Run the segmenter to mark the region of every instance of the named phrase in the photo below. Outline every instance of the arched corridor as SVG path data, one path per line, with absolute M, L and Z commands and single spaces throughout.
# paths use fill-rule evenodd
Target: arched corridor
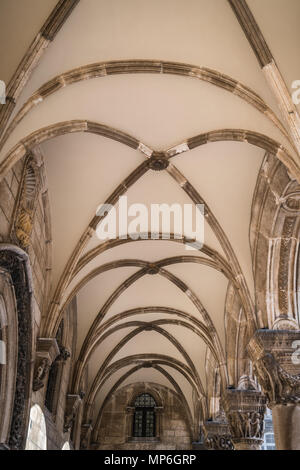
M 300 224 L 300 64 L 298 59 L 300 0 L 271 0 L 250 0 L 1 0 L 0 5 L 0 113 L 0 448 L 8 450 L 175 450 L 300 450 L 300 271 L 299 252 Z

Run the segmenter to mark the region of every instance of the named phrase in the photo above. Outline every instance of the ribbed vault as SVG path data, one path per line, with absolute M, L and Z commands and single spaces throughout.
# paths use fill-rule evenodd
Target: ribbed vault
M 241 375 L 252 372 L 244 351 L 248 340 L 266 317 L 257 311 L 255 289 L 257 280 L 253 274 L 251 252 L 257 250 L 256 229 L 260 223 L 252 206 L 253 197 L 263 185 L 272 194 L 272 181 L 260 166 L 270 156 L 294 184 L 300 183 L 299 136 L 296 107 L 283 106 L 283 95 L 275 95 L 260 71 L 274 59 L 262 36 L 255 40 L 243 23 L 247 10 L 244 1 L 209 0 L 171 1 L 80 0 L 60 1 L 23 60 L 23 76 L 18 69 L 10 81 L 7 105 L 0 111 L 0 181 L 22 158 L 39 153 L 44 163 L 51 211 L 53 266 L 49 299 L 42 314 L 40 337 L 55 338 L 64 314 L 72 302 L 77 302 L 77 341 L 70 393 L 79 395 L 83 388 L 85 393 L 82 411 L 85 423 L 93 423 L 93 440 L 97 442 L 103 411 L 110 397 L 127 383 L 154 382 L 170 388 L 183 405 L 192 436 L 196 439 L 200 423 L 220 411 L 213 400 L 229 385 L 237 386 Z M 153 240 L 148 232 L 138 239 L 117 237 L 112 240 L 99 241 L 95 228 L 108 216 L 96 213 L 99 203 L 111 204 L 119 214 L 119 197 L 128 195 L 128 203 L 143 203 L 149 210 L 152 203 L 204 204 L 204 245 L 197 250 L 192 247 L 194 240 L 171 231 L 169 240 L 161 230 Z M 261 0 L 262 8 L 253 0 L 254 9 L 269 9 L 267 0 Z M 90 29 L 81 35 L 83 21 L 90 23 Z M 165 24 L 170 36 L 169 41 L 161 34 Z M 285 5 L 282 1 L 275 12 L 278 17 Z M 116 11 L 122 25 L 116 26 Z M 250 224 L 252 230 L 251 249 L 249 241 Z

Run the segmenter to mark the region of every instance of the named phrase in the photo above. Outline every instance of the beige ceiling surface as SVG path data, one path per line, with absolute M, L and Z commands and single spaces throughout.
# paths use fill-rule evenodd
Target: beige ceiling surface
M 56 4 L 57 0 L 1 0 L 0 5 L 0 55 L 1 59 L 0 70 L 0 79 L 8 83 L 16 69 L 23 56 L 26 52 L 35 36 L 39 31 L 42 25 Z
M 227 1 L 223 0 L 113 0 L 81 0 L 42 58 L 19 99 L 14 115 L 35 90 L 53 77 L 74 68 L 91 63 L 123 59 L 150 59 L 182 62 L 211 68 L 237 79 L 260 95 L 281 119 L 280 113 L 254 55 Z M 293 152 L 288 141 L 269 119 L 240 98 L 220 88 L 194 78 L 157 74 L 133 74 L 109 76 L 72 84 L 51 95 L 32 109 L 11 135 L 0 154 L 0 162 L 13 145 L 40 128 L 63 121 L 80 119 L 98 122 L 130 134 L 153 150 L 165 150 L 201 133 L 219 129 L 246 129 L 264 134 L 276 140 Z M 193 331 L 173 322 L 184 321 L 192 327 L 194 319 L 203 320 L 191 293 L 200 301 L 214 324 L 221 346 L 225 350 L 225 332 L 224 317 L 228 278 L 211 267 L 186 262 L 163 267 L 167 274 L 185 283 L 186 291 L 181 290 L 161 273 L 154 275 L 146 274 L 121 292 L 107 310 L 101 324 L 127 310 L 140 308 L 141 312 L 114 322 L 109 328 L 121 326 L 100 343 L 92 353 L 88 362 L 88 382 L 91 386 L 101 366 L 113 348 L 138 327 L 126 322 L 152 323 L 166 321 L 158 327 L 164 330 L 166 337 L 154 329 L 140 332 L 119 349 L 108 365 L 126 357 L 143 354 L 161 354 L 187 364 L 186 356 L 166 336 L 172 337 L 189 356 L 205 390 L 206 384 L 205 362 L 207 349 L 205 342 Z M 45 160 L 52 219 L 53 257 L 52 288 L 53 292 L 77 243 L 95 214 L 97 208 L 135 168 L 145 160 L 145 154 L 97 135 L 79 133 L 61 136 L 42 143 L 40 147 Z M 215 142 L 177 156 L 171 161 L 197 190 L 217 219 L 238 261 L 253 300 L 253 282 L 249 241 L 249 227 L 253 194 L 264 151 L 247 143 Z M 153 263 L 177 256 L 196 256 L 208 259 L 206 255 L 173 242 L 148 240 L 127 243 L 104 252 L 90 260 L 68 285 L 62 297 L 62 306 L 72 292 L 77 294 L 78 317 L 77 358 L 93 322 L 108 300 L 127 279 L 142 268 L 137 265 L 118 267 L 96 275 L 77 290 L 79 282 L 100 266 L 121 260 L 132 260 Z M 258 20 L 288 83 L 300 77 L 297 44 L 299 37 L 296 16 L 300 4 L 298 0 L 249 0 L 249 4 Z M 166 171 L 160 172 L 149 170 L 127 191 L 128 203 L 144 203 L 149 210 L 151 203 L 191 203 L 191 199 Z M 155 382 L 173 388 L 165 376 L 154 368 L 141 368 L 119 385 L 142 381 Z M 190 384 L 182 374 L 168 365 L 162 368 L 173 378 L 181 389 L 193 414 L 194 391 Z M 133 367 L 132 363 L 113 373 L 98 392 L 96 398 L 96 410 L 100 409 L 107 394 L 117 381 Z M 205 219 L 204 243 L 225 258 L 224 250 L 211 227 Z M 102 244 L 94 234 L 82 254 Z M 164 312 L 165 307 L 179 310 L 191 316 L 185 318 Z M 12 64 L 22 52 L 20 46 L 11 62 L 6 58 L 6 74 L 11 73 Z M 48 1 L 38 13 L 43 18 L 53 2 Z M 280 29 L 280 18 L 295 27 Z M 143 312 L 145 307 L 158 307 L 157 312 Z M 25 30 L 20 35 L 25 44 L 29 35 Z M 34 37 L 36 23 L 28 26 Z M 24 0 L 32 10 L 33 0 Z

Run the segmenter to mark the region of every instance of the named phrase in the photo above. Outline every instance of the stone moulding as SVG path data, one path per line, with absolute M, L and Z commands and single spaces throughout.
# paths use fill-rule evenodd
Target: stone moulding
M 32 72 L 37 65 L 44 52 L 56 35 L 80 0 L 59 0 L 55 7 L 37 35 L 32 42 L 9 83 L 7 87 L 7 101 L 5 105 L 1 106 L 0 111 L 0 137 L 4 130 L 15 107 L 17 99 L 27 83 Z
M 108 75 L 140 73 L 170 74 L 191 77 L 207 82 L 239 97 L 255 108 L 273 122 L 273 123 L 289 141 L 291 145 L 293 145 L 288 133 L 276 115 L 267 105 L 260 96 L 256 94 L 253 90 L 226 75 L 211 69 L 188 64 L 164 61 L 144 60 L 122 60 L 118 61 L 101 62 L 82 66 L 62 74 L 50 80 L 37 90 L 25 103 L 9 125 L 5 133 L 0 141 L 0 149 L 21 120 L 27 115 L 29 111 L 52 94 L 73 83 L 89 79 L 104 77 Z
M 0 179 L 2 179 L 15 163 L 24 156 L 37 145 L 52 138 L 74 132 L 86 132 L 103 136 L 112 140 L 118 141 L 136 150 L 141 146 L 139 141 L 128 134 L 100 123 L 93 122 L 86 120 L 71 120 L 58 123 L 36 130 L 23 139 L 10 150 L 4 158 L 0 165 Z M 189 139 L 185 142 L 190 150 L 195 148 L 212 142 L 229 141 L 243 142 L 254 145 L 276 156 L 288 169 L 293 177 L 300 182 L 300 172 L 298 164 L 284 147 L 273 139 L 263 134 L 245 129 L 219 129 L 200 134 Z M 172 154 L 167 157 L 172 158 L 176 154 Z M 149 165 L 149 162 L 144 162 L 145 166 Z
M 207 420 L 204 424 L 205 448 L 209 450 L 234 450 L 233 444 L 232 444 L 230 428 L 229 429 L 228 423 L 224 422 L 216 421 L 212 420 L 212 421 Z
M 264 416 L 266 408 L 266 397 L 260 392 L 251 390 L 227 389 L 222 399 L 223 404 L 226 414 L 231 432 L 233 442 L 236 450 L 259 449 L 263 441 L 264 423 Z
M 299 170 L 292 158 L 280 145 L 271 139 L 260 134 L 249 131 L 224 129 L 219 131 L 214 131 L 201 135 L 189 140 L 190 146 L 195 147 L 210 142 L 229 140 L 247 142 L 273 151 L 279 159 L 283 160 L 289 168 L 292 173 L 299 177 Z M 27 152 L 27 146 L 36 145 L 48 138 L 70 132 L 88 132 L 94 130 L 94 125 L 90 126 L 88 121 L 68 121 L 37 131 L 29 136 L 14 148 L 0 166 L 0 173 L 4 174 L 13 164 Z M 118 187 L 106 202 L 113 203 L 143 174 L 148 170 L 147 166 L 148 162 L 146 161 L 130 174 Z M 88 241 L 99 222 L 99 217 L 95 216 L 91 222 L 86 232 L 82 236 L 78 246 L 76 248 L 76 256 L 69 260 L 66 270 L 70 275 L 74 268 L 85 244 Z M 61 294 L 69 279 L 64 274 L 57 287 L 51 308 L 56 310 Z M 238 264 L 227 241 L 226 249 L 231 253 L 232 262 L 240 275 Z M 97 124 L 97 133 L 103 132 L 103 135 L 107 136 L 107 126 Z M 119 131 L 110 130 L 113 132 L 115 140 L 118 140 Z M 215 221 L 219 237 L 222 231 L 219 225 Z M 252 312 L 251 303 L 248 306 L 247 311 Z M 135 147 L 138 148 L 140 143 L 136 140 Z M 127 144 L 132 147 L 132 138 Z M 51 321 L 52 315 L 49 315 L 47 322 Z M 50 334 L 46 324 L 46 335 Z M 242 289 L 245 289 L 245 282 L 243 281 Z M 252 318 L 250 313 L 249 320 L 252 321 Z
M 28 155 L 25 160 L 21 182 L 19 188 L 18 195 L 16 200 L 11 224 L 10 233 L 11 240 L 19 244 L 22 249 L 27 250 L 31 242 L 31 234 L 33 227 L 35 212 L 38 200 L 39 192 L 41 185 L 41 181 L 39 169 L 35 160 L 32 155 Z
M 295 148 L 299 156 L 300 152 L 300 118 L 296 107 L 293 102 L 288 89 L 273 56 L 263 35 L 252 13 L 245 0 L 228 0 L 243 30 L 248 41 L 254 52 L 271 90 L 276 98 L 279 107 L 282 112 L 288 126 L 290 134 L 294 143 L 293 147 Z
M 0 266 L 8 272 L 11 278 L 15 293 L 17 306 L 18 327 L 16 332 L 18 345 L 17 374 L 15 388 L 15 394 L 8 444 L 11 449 L 20 450 L 25 448 L 30 410 L 30 399 L 32 386 L 33 376 L 34 326 L 34 320 L 32 300 L 32 279 L 29 260 L 27 254 L 21 249 L 13 245 L 5 244 L 0 244 Z
M 300 366 L 294 342 L 300 340 L 300 330 L 258 330 L 250 341 L 247 349 L 252 360 L 255 373 L 263 390 L 269 401 L 269 407 L 280 404 L 286 405 L 291 404 L 300 403 Z

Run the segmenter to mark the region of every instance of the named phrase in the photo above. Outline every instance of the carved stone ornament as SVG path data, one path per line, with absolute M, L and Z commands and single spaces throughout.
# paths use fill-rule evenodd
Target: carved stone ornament
M 166 156 L 163 152 L 153 152 L 153 153 L 149 160 L 148 167 L 153 170 L 156 171 L 161 171 L 167 168 L 169 164 L 169 162 Z
M 211 450 L 234 450 L 231 438 L 230 430 L 228 424 L 224 422 L 212 421 L 206 421 L 204 426 L 205 444 L 206 449 Z
M 81 436 L 80 449 L 85 450 L 86 450 L 89 448 L 91 435 L 92 429 L 93 429 L 91 423 L 86 423 L 81 426 Z
M 37 165 L 33 157 L 29 156 L 26 160 L 24 166 L 22 178 L 14 210 L 12 226 L 11 227 L 11 236 L 12 240 L 18 243 L 22 249 L 27 249 L 30 244 L 30 238 L 33 226 L 33 220 L 38 198 L 40 183 L 40 177 Z
M 65 413 L 64 428 L 64 432 L 66 432 L 70 431 L 72 427 L 76 417 L 78 411 L 84 397 L 84 392 L 80 392 L 79 394 L 68 394 L 66 398 L 66 408 Z
M 33 391 L 37 391 L 44 387 L 49 370 L 51 365 L 59 353 L 59 349 L 55 338 L 39 338 L 37 342 L 36 361 L 34 376 L 33 385 Z
M 60 347 L 59 350 L 60 351 L 58 356 L 56 357 L 56 361 L 59 361 L 66 362 L 69 357 L 70 359 L 71 353 L 64 347 Z
M 249 343 L 248 348 L 249 354 L 253 362 L 253 368 L 264 393 L 269 401 L 269 407 L 280 404 L 284 405 L 300 403 L 300 362 L 299 358 L 296 354 L 295 342 L 300 341 L 300 331 L 268 330 L 258 330 Z
M 26 439 L 30 405 L 29 402 L 30 390 L 32 386 L 32 373 L 31 375 L 32 353 L 31 347 L 32 341 L 32 332 L 33 328 L 31 298 L 30 274 L 27 268 L 28 259 L 26 253 L 17 247 L 4 244 L 0 246 L 0 266 L 10 274 L 14 288 L 17 305 L 18 327 L 18 346 L 17 373 L 15 390 L 14 405 L 12 415 L 9 439 L 8 445 L 10 449 L 20 450 L 24 448 Z
M 155 265 L 157 264 L 151 263 L 150 263 L 147 270 L 147 274 L 151 275 L 155 275 L 155 274 L 159 273 L 159 266 Z
M 232 436 L 232 440 L 236 449 L 240 450 L 247 449 L 259 449 L 263 441 L 264 425 L 264 416 L 266 408 L 266 398 L 262 393 L 251 390 L 228 389 L 225 393 L 223 398 L 223 402 Z

